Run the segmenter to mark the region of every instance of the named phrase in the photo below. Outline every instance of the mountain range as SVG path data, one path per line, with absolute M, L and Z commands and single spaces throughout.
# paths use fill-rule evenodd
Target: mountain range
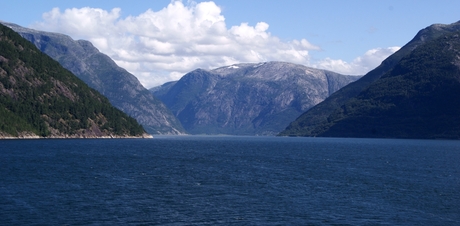
M 54 138 L 71 137 L 79 138 L 86 137 L 141 137 L 146 136 L 144 129 L 137 121 L 111 105 L 107 98 L 100 94 L 48 56 L 43 53 L 31 43 L 9 28 L 0 24 L 0 137 L 31 137 L 35 138 L 42 137 Z
M 111 58 L 97 50 L 90 42 L 83 40 L 74 40 L 67 35 L 41 31 L 25 28 L 11 23 L 1 22 L 17 32 L 32 43 L 43 52 L 57 61 L 65 68 L 69 70 L 91 87 L 95 89 L 108 98 L 113 105 L 137 120 L 146 130 L 149 134 L 184 134 L 185 132 L 180 122 L 163 103 L 152 95 L 150 91 L 143 87 L 136 77 L 117 65 Z
M 381 65 L 368 73 L 359 80 L 344 87 L 329 97 L 324 101 L 303 114 L 278 135 L 289 136 L 329 136 L 352 137 L 380 137 L 403 138 L 453 138 L 458 139 L 460 135 L 458 127 L 459 104 L 458 93 L 460 89 L 459 80 L 459 58 L 458 31 L 460 31 L 460 21 L 449 25 L 437 24 L 432 25 L 422 30 L 408 43 L 395 53 L 383 61 Z
M 306 66 L 283 62 L 265 62 L 250 64 L 237 64 L 210 70 L 198 69 L 188 73 L 176 82 L 171 82 L 159 87 L 151 89 L 154 95 L 164 102 L 179 120 L 187 131 L 192 134 L 220 134 L 243 135 L 274 135 L 278 133 L 302 113 L 317 104 L 336 91 L 347 84 L 354 81 L 360 77 L 343 75 L 329 71 L 311 68 Z
M 371 137 L 406 138 L 427 138 L 460 139 L 460 131 L 457 116 L 460 111 L 458 98 L 460 67 L 459 41 L 460 21 L 449 25 L 435 24 L 419 31 L 413 39 L 364 76 L 349 76 L 285 62 L 271 62 L 236 64 L 211 70 L 197 69 L 186 74 L 179 81 L 169 82 L 149 90 L 145 89 L 133 75 L 118 66 L 107 56 L 99 52 L 90 42 L 82 40 L 76 41 L 65 35 L 28 29 L 9 23 L 4 23 L 76 75 L 95 90 L 91 90 L 92 95 L 98 91 L 107 97 L 112 104 L 129 115 L 118 115 L 125 121 L 132 120 L 131 116 L 141 123 L 148 132 L 155 134 L 182 134 L 186 131 L 191 134 L 267 135 L 296 136 Z M 40 70 L 25 64 L 35 62 L 30 56 L 19 58 L 4 53 L 14 53 L 4 44 L 0 61 L 2 65 L 2 99 L 5 108 L 0 108 L 0 114 L 7 119 L 0 126 L 2 133 L 19 135 L 26 131 L 43 136 L 66 136 L 70 134 L 79 137 L 105 134 L 116 135 L 114 125 L 93 130 L 86 127 L 96 128 L 106 121 L 88 115 L 87 109 L 82 116 L 72 108 L 67 100 L 44 101 L 44 95 L 53 97 L 57 93 L 74 101 L 68 93 L 83 91 L 67 91 L 73 89 L 61 82 L 53 82 L 53 88 L 45 94 L 42 87 L 38 92 L 28 86 L 34 87 L 57 79 L 32 81 L 25 79 L 26 71 Z M 44 117 L 43 112 L 53 108 L 55 103 L 73 114 L 70 118 L 59 113 L 51 118 Z M 17 97 L 21 95 L 40 100 L 37 104 L 29 102 L 17 102 Z M 7 128 L 18 128 L 13 125 L 15 120 L 19 120 L 20 129 L 4 131 Z M 36 106 L 39 114 L 31 113 L 34 109 L 25 106 Z M 124 128 L 120 134 L 133 134 Z M 91 96 L 103 102 L 105 97 Z M 19 88 L 15 81 L 22 81 Z M 24 45 L 20 43 L 19 54 Z M 32 93 L 21 89 L 32 89 Z M 77 104 L 79 111 L 84 107 Z M 142 127 L 137 128 L 137 136 Z M 100 106 L 99 102 L 92 105 Z

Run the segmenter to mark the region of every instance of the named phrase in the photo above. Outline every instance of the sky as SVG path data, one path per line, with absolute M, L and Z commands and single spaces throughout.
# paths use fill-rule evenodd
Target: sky
M 22 0 L 0 0 L 0 20 L 39 30 L 55 32 L 66 34 L 76 40 L 81 39 L 88 40 L 103 53 L 108 55 L 119 65 L 135 75 L 147 89 L 167 82 L 180 79 L 184 74 L 198 68 L 209 69 L 240 63 L 255 63 L 269 61 L 284 61 L 327 70 L 350 75 L 363 75 L 377 66 L 386 58 L 412 39 L 418 31 L 432 24 L 450 24 L 460 20 L 460 0 L 388 0 L 384 1 L 352 0 L 217 0 L 210 1 L 193 0 L 151 0 L 147 1 L 105 0 L 94 1 L 84 0 L 75 1 L 57 0 L 30 1 Z

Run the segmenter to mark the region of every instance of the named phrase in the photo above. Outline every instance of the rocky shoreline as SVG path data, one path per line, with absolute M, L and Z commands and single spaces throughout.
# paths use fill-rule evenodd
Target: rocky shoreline
M 145 133 L 140 136 L 131 136 L 125 135 L 127 136 L 112 135 L 96 136 L 92 135 L 88 136 L 82 135 L 54 135 L 47 137 L 45 137 L 39 136 L 33 133 L 24 133 L 20 134 L 17 136 L 13 136 L 9 134 L 6 134 L 0 133 L 0 140 L 3 139 L 148 139 L 153 138 L 153 136 L 149 134 Z

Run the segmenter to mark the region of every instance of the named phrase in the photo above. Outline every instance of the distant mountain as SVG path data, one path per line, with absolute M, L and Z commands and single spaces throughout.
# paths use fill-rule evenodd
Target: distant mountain
M 85 83 L 48 56 L 44 54 L 31 43 L 9 28 L 0 24 L 0 137 L 112 137 L 145 136 L 145 131 L 134 119 L 112 106 L 106 98 L 95 90 L 89 87 Z
M 75 41 L 66 35 L 35 30 L 24 28 L 14 24 L 8 23 L 2 23 L 10 27 L 35 45 L 42 51 L 60 63 L 64 67 L 69 70 L 81 79 L 91 87 L 97 90 L 108 98 L 113 105 L 134 118 L 151 134 L 181 134 L 186 133 L 179 121 L 160 100 L 156 98 L 146 89 L 139 82 L 136 77 L 117 65 L 106 55 L 98 51 L 90 42 L 82 40 Z
M 393 54 L 383 61 L 381 65 L 368 73 L 357 81 L 346 86 L 336 92 L 319 104 L 307 111 L 294 121 L 282 132 L 278 135 L 287 136 L 317 136 L 319 135 L 318 131 L 322 131 L 321 127 L 329 123 L 330 115 L 348 102 L 351 101 L 370 85 L 376 81 L 382 76 L 390 71 L 399 63 L 401 59 L 411 54 L 413 50 L 428 42 L 444 35 L 460 30 L 460 21 L 455 23 L 447 25 L 438 24 L 432 25 L 418 32 L 418 34 L 408 43 L 395 53 Z
M 331 94 L 345 85 L 357 79 L 357 76 L 347 76 L 324 70 L 315 69 L 300 65 L 281 62 L 269 62 L 254 64 L 239 64 L 223 67 L 208 71 L 209 70 L 198 69 L 187 74 L 175 83 L 166 84 L 153 90 L 154 94 L 166 104 L 181 122 L 188 132 L 194 134 L 222 134 L 245 135 L 273 135 L 278 133 L 303 112 L 323 100 Z
M 175 85 L 178 82 L 176 81 L 170 81 L 172 82 L 163 83 L 165 84 L 155 87 L 152 88 L 148 90 L 154 94 L 154 95 L 161 96 L 165 95 L 171 87 Z

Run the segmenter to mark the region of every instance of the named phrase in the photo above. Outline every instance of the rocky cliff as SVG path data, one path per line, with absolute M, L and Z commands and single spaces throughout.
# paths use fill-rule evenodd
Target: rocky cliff
M 302 65 L 282 62 L 267 62 L 254 64 L 238 64 L 210 70 L 198 69 L 187 74 L 175 83 L 170 83 L 153 90 L 154 94 L 166 104 L 181 122 L 187 131 L 193 134 L 223 134 L 246 135 L 273 135 L 278 133 L 290 122 L 302 113 L 320 102 L 337 90 L 359 77 L 353 76 L 347 76 L 328 71 L 310 68 Z

